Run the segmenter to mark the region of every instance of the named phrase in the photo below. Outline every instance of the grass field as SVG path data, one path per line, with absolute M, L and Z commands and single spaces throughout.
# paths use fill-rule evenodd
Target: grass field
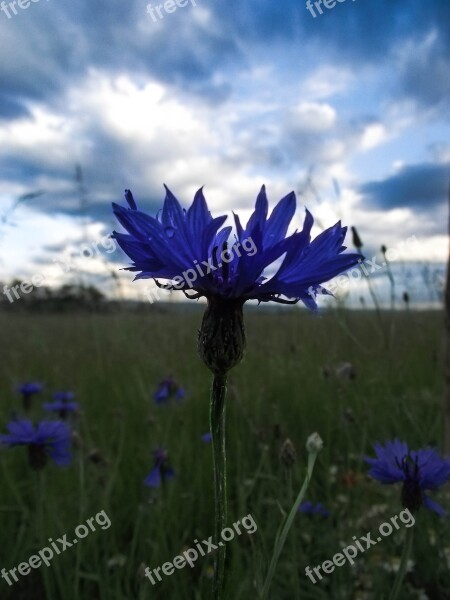
M 212 555 L 199 559 L 194 568 L 183 568 L 154 586 L 143 575 L 143 565 L 156 568 L 213 533 L 212 447 L 200 439 L 207 430 L 210 375 L 196 354 L 196 337 L 202 313 L 179 311 L 142 314 L 0 316 L 4 340 L 0 372 L 0 427 L 2 434 L 14 411 L 21 413 L 21 400 L 14 387 L 26 380 L 43 380 L 47 390 L 35 399 L 32 417 L 42 418 L 41 402 L 57 389 L 73 389 L 83 409 L 74 426 L 77 432 L 72 465 L 62 469 L 50 464 L 40 473 L 29 469 L 24 448 L 0 449 L 0 509 L 1 527 L 0 568 L 12 569 L 65 533 L 72 540 L 75 527 L 104 509 L 112 524 L 108 529 L 98 529 L 52 560 L 50 567 L 35 568 L 11 587 L 0 579 L 1 600 L 44 600 L 207 599 L 211 581 Z M 406 529 L 402 528 L 356 558 L 354 567 L 344 565 L 315 585 L 305 576 L 305 566 L 316 566 L 368 531 L 373 531 L 402 510 L 399 489 L 369 480 L 363 454 L 373 454 L 371 444 L 398 436 L 415 448 L 430 444 L 442 447 L 442 314 L 420 312 L 384 313 L 382 330 L 374 312 L 335 311 L 316 317 L 296 308 L 270 312 L 251 310 L 246 313 L 247 349 L 245 360 L 230 374 L 227 403 L 229 523 L 251 514 L 259 527 L 253 535 L 244 533 L 228 543 L 226 597 L 234 600 L 254 598 L 265 576 L 278 528 L 302 484 L 306 463 L 306 436 L 317 430 L 325 441 L 306 498 L 324 504 L 330 511 L 329 518 L 298 514 L 283 551 L 270 596 L 273 600 L 320 599 L 387 599 Z M 413 563 L 400 598 L 450 599 L 450 527 L 447 521 L 420 509 L 414 527 Z M 167 449 L 176 477 L 155 490 L 142 484 L 153 465 L 152 451 L 160 446 Z M 159 381 L 170 374 L 189 392 L 183 401 L 157 406 L 151 397 Z M 352 362 L 357 376 L 353 381 L 323 374 L 323 368 L 344 361 Z M 289 470 L 279 460 L 280 446 L 289 437 L 297 450 L 296 464 Z M 435 495 L 444 506 L 450 508 L 449 488 Z

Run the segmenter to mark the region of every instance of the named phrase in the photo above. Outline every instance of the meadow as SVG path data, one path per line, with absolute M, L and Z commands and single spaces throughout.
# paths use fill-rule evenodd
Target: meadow
M 143 574 L 144 567 L 156 568 L 213 533 L 212 447 L 201 438 L 208 431 L 210 374 L 197 356 L 196 341 L 202 311 L 159 307 L 138 313 L 48 315 L 0 314 L 3 348 L 0 366 L 0 433 L 14 414 L 24 414 L 16 386 L 29 379 L 45 382 L 45 391 L 33 399 L 32 418 L 43 418 L 42 404 L 56 390 L 73 390 L 82 409 L 74 422 L 73 464 L 63 469 L 49 463 L 41 473 L 29 469 L 25 448 L 0 448 L 0 513 L 1 525 L 0 568 L 10 570 L 65 533 L 72 540 L 75 527 L 103 510 L 112 522 L 108 529 L 98 529 L 52 560 L 50 567 L 34 569 L 12 586 L 0 579 L 1 600 L 200 600 L 207 599 L 211 583 L 212 555 L 199 559 L 194 568 L 183 568 L 154 586 Z M 381 600 L 388 597 L 399 561 L 405 528 L 396 531 L 356 559 L 354 566 L 344 565 L 315 585 L 305 576 L 305 569 L 323 562 L 358 537 L 374 530 L 402 510 L 398 486 L 384 486 L 368 478 L 363 455 L 373 455 L 372 443 L 400 437 L 416 449 L 430 444 L 442 449 L 442 409 L 443 315 L 439 312 L 383 312 L 381 325 L 373 311 L 332 310 L 316 316 L 292 307 L 281 310 L 247 309 L 246 314 L 247 350 L 243 362 L 230 373 L 227 402 L 229 524 L 251 513 L 258 527 L 254 534 L 243 533 L 227 544 L 226 598 L 237 600 L 255 597 L 263 581 L 281 520 L 291 506 L 305 475 L 307 437 L 317 430 L 324 441 L 306 499 L 324 504 L 329 516 L 298 514 L 283 551 L 270 595 L 275 600 Z M 450 527 L 447 520 L 421 509 L 416 516 L 412 562 L 399 598 L 405 600 L 450 599 Z M 153 490 L 143 484 L 153 465 L 152 450 L 165 447 L 176 476 Z M 160 381 L 170 375 L 186 390 L 186 398 L 157 405 L 152 397 Z M 288 468 L 280 459 L 280 449 L 288 437 L 297 451 L 294 465 Z M 446 509 L 450 509 L 449 486 L 434 495 Z M 336 368 L 342 362 L 351 363 L 355 378 Z

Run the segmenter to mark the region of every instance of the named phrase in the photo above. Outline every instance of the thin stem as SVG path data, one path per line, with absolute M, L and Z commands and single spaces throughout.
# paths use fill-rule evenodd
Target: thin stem
M 311 452 L 308 456 L 308 463 L 306 476 L 302 486 L 294 504 L 286 520 L 280 533 L 275 542 L 275 546 L 272 558 L 270 563 L 268 573 L 264 585 L 261 597 L 261 600 L 267 600 L 269 591 L 278 561 L 285 543 L 287 536 L 295 518 L 299 507 L 306 493 L 312 474 L 317 454 L 316 452 Z
M 213 379 L 210 409 L 210 424 L 212 439 L 214 466 L 215 517 L 214 532 L 214 540 L 218 547 L 214 559 L 213 600 L 221 600 L 223 591 L 226 547 L 221 540 L 221 533 L 226 524 L 227 512 L 226 481 L 226 460 L 225 437 L 225 412 L 226 374 L 215 374 Z
M 38 514 L 38 532 L 39 542 L 43 548 L 46 544 L 45 511 L 46 494 L 45 493 L 45 475 L 43 471 L 37 471 L 36 474 L 37 479 L 36 484 L 37 499 L 36 500 L 36 506 Z M 50 585 L 50 580 L 47 567 L 42 569 L 44 587 L 47 597 L 51 596 L 52 592 Z
M 379 324 L 383 342 L 386 348 L 388 343 L 385 330 L 380 308 L 378 301 L 377 296 L 371 282 L 370 276 L 366 269 L 362 269 L 364 278 L 365 278 L 368 286 L 369 292 L 371 296 L 374 303 L 376 313 Z M 362 256 L 360 249 L 358 253 Z M 362 262 L 362 258 L 359 262 L 361 264 Z
M 413 537 L 413 529 L 411 526 L 406 533 L 400 565 L 399 568 L 389 600 L 396 600 L 402 585 L 404 578 L 406 574 L 408 562 L 412 547 Z
M 295 566 L 292 570 L 293 588 L 296 592 L 295 596 L 298 600 L 300 592 L 300 584 L 298 570 Z M 292 505 L 293 501 L 293 497 L 294 491 L 293 484 L 292 469 L 288 469 L 288 485 L 289 501 L 289 505 Z M 291 536 L 291 549 L 294 565 L 298 564 L 297 563 L 297 540 L 295 536 Z
M 80 452 L 79 459 L 79 506 L 79 523 L 81 523 L 84 517 L 85 509 L 85 493 L 84 460 L 82 455 Z M 76 551 L 76 558 L 75 563 L 76 565 L 74 579 L 74 596 L 75 600 L 79 600 L 80 584 L 80 576 L 81 554 L 81 544 L 78 544 Z

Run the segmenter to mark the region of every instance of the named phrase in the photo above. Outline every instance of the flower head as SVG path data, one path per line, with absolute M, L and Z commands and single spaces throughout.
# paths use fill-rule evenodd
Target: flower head
M 323 441 L 319 434 L 315 431 L 314 433 L 309 436 L 308 436 L 306 444 L 306 449 L 308 453 L 312 453 L 316 454 L 320 452 L 323 448 Z
M 69 392 L 56 392 L 53 396 L 55 402 L 49 403 L 44 403 L 43 407 L 45 410 L 54 412 L 58 413 L 58 414 L 61 419 L 65 419 L 69 415 L 77 412 L 80 405 L 76 402 L 72 402 L 76 395 L 72 392 L 68 391 Z
M 74 392 L 70 391 L 58 391 L 53 394 L 53 399 L 58 402 L 66 402 L 66 403 L 70 402 L 74 400 L 75 396 Z
M 300 505 L 298 510 L 302 513 L 312 515 L 319 515 L 323 517 L 329 517 L 330 511 L 324 507 L 322 503 L 313 504 L 311 501 L 303 501 Z
M 291 440 L 288 437 L 283 443 L 280 450 L 279 454 L 279 458 L 282 464 L 287 468 L 292 468 L 296 461 L 296 450 Z
M 28 382 L 19 386 L 18 391 L 23 395 L 33 395 L 39 393 L 43 390 L 43 384 L 39 382 Z
M 170 289 L 196 292 L 193 297 L 233 299 L 283 302 L 287 299 L 297 303 L 300 299 L 310 308 L 316 308 L 314 297 L 323 283 L 355 265 L 361 258 L 360 254 L 343 253 L 346 230 L 339 222 L 312 240 L 310 235 L 314 220 L 307 210 L 302 231 L 285 236 L 296 209 L 296 199 L 294 191 L 280 200 L 268 218 L 268 202 L 264 185 L 257 198 L 254 212 L 244 228 L 238 216 L 234 214 L 235 228 L 234 243 L 230 242 L 232 227 L 223 227 L 227 217 L 223 216 L 212 219 L 202 189 L 198 190 L 190 208 L 186 212 L 167 186 L 163 209 L 156 218 L 139 211 L 130 190 L 126 190 L 125 196 L 129 209 L 113 203 L 114 214 L 129 234 L 113 232 L 113 236 L 134 264 L 127 269 L 137 273 L 136 278 L 159 278 L 168 280 Z M 266 275 L 265 270 L 277 261 L 281 261 L 273 276 Z
M 445 515 L 445 510 L 427 495 L 424 491 L 437 489 L 450 479 L 450 460 L 441 458 L 435 449 L 427 447 L 417 451 L 409 450 L 408 445 L 396 439 L 388 442 L 383 446 L 379 442 L 374 445 L 376 458 L 365 457 L 365 461 L 371 466 L 369 473 L 373 478 L 385 484 L 402 483 L 402 501 L 404 506 L 412 512 L 417 510 L 423 505 L 441 516 Z
M 60 421 L 40 421 L 35 428 L 32 422 L 26 419 L 12 421 L 6 426 L 10 434 L 0 435 L 0 443 L 10 447 L 21 445 L 28 447 L 28 456 L 30 466 L 35 469 L 40 469 L 44 467 L 47 462 L 49 456 L 57 465 L 62 466 L 68 465 L 71 461 L 71 457 L 69 452 L 71 441 L 71 433 L 66 424 Z
M 172 377 L 167 377 L 169 378 L 163 380 L 159 383 L 158 388 L 154 394 L 154 399 L 157 404 L 164 404 L 169 400 L 174 398 L 178 400 L 183 399 L 185 395 L 185 391 L 182 387 L 178 385 Z
M 143 482 L 149 487 L 160 487 L 162 483 L 173 478 L 174 476 L 174 472 L 168 461 L 168 455 L 167 451 L 161 448 L 157 448 L 153 453 L 154 459 L 155 461 L 153 469 Z
M 208 304 L 199 334 L 198 347 L 201 358 L 215 375 L 224 374 L 242 360 L 245 344 L 245 335 L 242 309 L 245 302 L 252 299 L 262 302 L 296 303 L 301 300 L 308 308 L 315 310 L 317 306 L 315 298 L 318 293 L 330 294 L 320 285 L 361 261 L 361 254 L 344 254 L 346 229 L 338 222 L 311 241 L 312 216 L 307 210 L 302 230 L 285 237 L 296 209 L 296 198 L 293 191 L 278 202 L 269 218 L 266 191 L 263 185 L 257 198 L 254 212 L 244 228 L 238 216 L 234 215 L 235 234 L 232 242 L 232 226 L 223 227 L 227 216 L 212 218 L 201 188 L 196 193 L 192 204 L 186 212 L 167 186 L 164 206 L 156 218 L 139 211 L 130 190 L 125 192 L 128 209 L 113 203 L 114 214 L 128 234 L 114 232 L 113 236 L 132 261 L 132 266 L 127 269 L 137 273 L 136 278 L 153 278 L 158 286 L 171 290 L 182 290 L 188 298 L 197 299 L 203 296 L 207 298 Z M 157 278 L 168 280 L 163 287 Z
M 29 410 L 31 407 L 31 400 L 34 395 L 42 392 L 43 388 L 43 384 L 39 382 L 26 382 L 18 387 L 18 391 L 22 396 L 25 410 Z

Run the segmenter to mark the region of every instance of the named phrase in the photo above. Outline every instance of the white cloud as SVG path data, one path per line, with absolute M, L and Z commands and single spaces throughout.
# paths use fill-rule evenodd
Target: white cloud
M 302 97 L 306 97 L 310 101 L 324 99 L 345 92 L 352 84 L 355 78 L 355 74 L 346 69 L 335 66 L 322 66 L 317 69 L 300 83 L 300 93 Z
M 336 123 L 337 117 L 336 110 L 328 104 L 324 103 L 302 102 L 291 111 L 291 125 L 298 130 L 310 132 L 323 132 L 332 129 Z
M 370 123 L 364 130 L 361 140 L 361 148 L 364 150 L 368 150 L 373 148 L 387 141 L 389 137 L 388 133 L 385 127 L 382 123 Z

